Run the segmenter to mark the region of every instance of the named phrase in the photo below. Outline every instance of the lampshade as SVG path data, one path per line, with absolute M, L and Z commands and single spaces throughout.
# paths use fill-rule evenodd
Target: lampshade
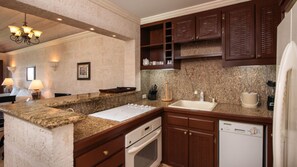
M 44 88 L 43 84 L 42 84 L 41 80 L 33 80 L 30 85 L 28 89 L 35 90 L 39 90 Z
M 13 79 L 11 78 L 5 78 L 2 84 L 0 85 L 5 86 L 10 86 L 14 84 Z
M 15 34 L 16 37 L 20 37 L 22 33 L 21 30 L 18 29 Z
M 19 27 L 13 26 L 8 26 L 10 30 L 11 33 L 16 33 L 19 29 Z
M 31 39 L 33 37 L 34 33 L 32 32 L 31 31 L 28 35 L 29 38 Z
M 29 34 L 33 28 L 26 26 L 22 26 L 24 33 L 25 33 Z
M 41 36 L 42 32 L 43 31 L 33 30 L 35 37 L 38 38 Z

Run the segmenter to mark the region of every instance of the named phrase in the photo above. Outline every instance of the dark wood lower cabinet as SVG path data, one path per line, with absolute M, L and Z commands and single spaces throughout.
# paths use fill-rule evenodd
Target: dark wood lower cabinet
M 164 161 L 167 164 L 176 167 L 217 167 L 217 145 L 216 138 L 218 130 L 217 127 L 217 120 L 212 118 L 204 117 L 199 117 L 187 115 L 169 113 L 165 115 L 165 123 L 166 129 L 165 140 L 165 153 L 166 153 Z
M 189 134 L 189 167 L 213 167 L 214 165 L 214 134 L 210 133 L 206 133 L 197 131 L 191 131 L 190 129 Z
M 125 151 L 123 148 L 123 150 L 114 155 L 110 158 L 102 163 L 96 166 L 97 167 L 124 167 L 125 165 Z
M 168 149 L 167 151 L 168 155 L 168 164 L 169 164 L 175 167 L 187 167 L 188 165 L 188 130 L 186 129 L 172 127 L 168 127 L 167 130 L 168 133 L 167 138 L 169 140 L 166 140 Z
M 122 165 L 124 165 L 125 160 L 124 147 L 124 136 L 122 135 L 106 143 L 101 145 L 82 155 L 76 158 L 75 159 L 75 166 L 78 167 L 92 167 L 97 165 L 99 167 L 105 167 L 109 166 L 118 167 Z

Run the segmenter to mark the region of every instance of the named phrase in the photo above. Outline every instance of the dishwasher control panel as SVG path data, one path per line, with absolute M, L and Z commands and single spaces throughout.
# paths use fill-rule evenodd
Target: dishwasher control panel
M 219 130 L 222 131 L 230 133 L 234 133 L 239 134 L 252 136 L 259 137 L 263 137 L 263 127 L 262 125 L 258 125 L 245 123 L 241 123 L 229 121 L 219 121 Z

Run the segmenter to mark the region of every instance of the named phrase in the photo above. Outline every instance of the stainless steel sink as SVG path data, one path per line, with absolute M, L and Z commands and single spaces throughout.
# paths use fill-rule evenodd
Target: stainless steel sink
M 211 111 L 216 107 L 217 103 L 202 101 L 196 101 L 184 100 L 180 100 L 170 105 L 169 106 L 169 107 L 176 108 L 188 109 L 195 110 L 207 111 Z

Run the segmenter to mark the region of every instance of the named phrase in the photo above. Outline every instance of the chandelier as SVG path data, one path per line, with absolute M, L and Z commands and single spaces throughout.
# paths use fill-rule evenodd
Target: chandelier
M 28 26 L 27 25 L 26 18 L 26 14 L 25 12 L 24 22 L 23 26 L 20 28 L 16 26 L 8 26 L 10 30 L 11 33 L 10 38 L 13 42 L 14 41 L 19 44 L 22 43 L 26 43 L 28 45 L 32 45 L 40 43 L 39 38 L 41 36 L 42 32 L 37 30 L 32 30 L 34 29 Z

